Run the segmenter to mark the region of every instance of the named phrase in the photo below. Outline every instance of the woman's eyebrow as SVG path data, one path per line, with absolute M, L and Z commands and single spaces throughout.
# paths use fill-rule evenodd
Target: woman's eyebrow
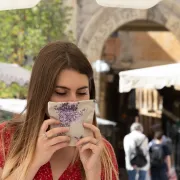
M 77 89 L 79 90 L 88 89 L 88 86 L 84 86 L 80 88 Z
M 70 88 L 63 86 L 56 86 L 56 88 L 60 88 L 68 90 L 70 90 Z M 78 90 L 88 89 L 90 87 L 86 86 L 84 86 L 77 89 Z
M 56 88 L 60 88 L 70 90 L 70 88 L 63 86 L 56 86 Z

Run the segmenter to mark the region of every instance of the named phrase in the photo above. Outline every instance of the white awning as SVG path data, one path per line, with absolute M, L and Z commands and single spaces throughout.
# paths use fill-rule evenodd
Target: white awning
M 116 126 L 117 123 L 116 122 L 105 119 L 104 119 L 97 117 L 96 120 L 97 120 L 97 124 L 100 125 L 109 125 Z
M 1 110 L 17 114 L 19 114 L 23 112 L 26 106 L 26 100 L 18 99 L 0 99 L 0 110 Z
M 7 10 L 20 9 L 31 8 L 37 5 L 40 1 L 41 0 L 1 0 L 0 3 L 0 10 Z
M 0 61 L 0 81 L 2 81 L 6 83 L 4 84 L 10 85 L 12 83 L 17 83 L 22 86 L 23 86 L 29 83 L 31 74 L 32 73 L 28 70 L 23 68 L 16 64 L 1 63 Z
M 161 89 L 165 87 L 176 86 L 180 86 L 180 63 L 177 63 L 173 64 L 165 65 L 153 67 L 140 69 L 125 71 L 120 72 L 119 75 L 120 77 L 119 90 L 122 94 L 124 92 L 128 92 L 132 89 L 140 88 L 155 89 Z
M 163 0 L 96 0 L 98 4 L 103 6 L 110 7 L 115 7 L 126 8 L 141 9 L 147 9 L 152 7 L 159 3 L 159 2 Z

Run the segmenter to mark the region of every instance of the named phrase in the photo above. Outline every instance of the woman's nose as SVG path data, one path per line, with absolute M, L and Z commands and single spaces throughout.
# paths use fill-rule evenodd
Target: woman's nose
M 72 93 L 69 98 L 69 102 L 74 102 L 78 101 L 77 96 L 75 93 Z

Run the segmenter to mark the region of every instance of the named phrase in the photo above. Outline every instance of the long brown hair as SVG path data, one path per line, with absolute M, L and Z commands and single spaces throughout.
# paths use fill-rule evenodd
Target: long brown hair
M 90 99 L 95 99 L 95 89 L 93 75 L 93 71 L 91 66 L 89 62 L 82 52 L 78 49 L 76 45 L 68 42 L 62 42 L 58 41 L 56 42 L 50 43 L 41 49 L 35 61 L 34 68 L 33 66 L 29 87 L 27 101 L 26 114 L 23 121 L 16 122 L 8 124 L 11 127 L 15 127 L 8 155 L 6 159 L 2 177 L 3 180 L 7 178 L 11 173 L 20 168 L 21 170 L 21 174 L 18 180 L 24 180 L 26 176 L 29 167 L 33 158 L 35 150 L 39 131 L 42 124 L 45 118 L 45 115 L 47 104 L 53 93 L 55 86 L 56 79 L 59 73 L 64 69 L 70 68 L 75 70 L 82 74 L 86 74 L 89 80 L 90 92 Z M 113 174 L 117 175 L 116 169 L 113 165 L 112 161 L 109 157 L 109 152 L 105 145 L 105 147 L 101 157 L 102 164 L 105 170 L 105 180 L 111 180 L 112 176 L 110 172 L 113 172 Z M 96 121 L 95 117 L 93 122 L 96 126 Z M 23 167 L 20 166 L 23 164 Z

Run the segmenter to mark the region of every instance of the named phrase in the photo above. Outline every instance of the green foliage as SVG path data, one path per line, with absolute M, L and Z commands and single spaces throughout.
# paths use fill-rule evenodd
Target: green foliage
M 50 41 L 64 39 L 72 38 L 72 33 L 66 31 L 67 26 L 70 20 L 71 14 L 71 8 L 64 6 L 61 0 L 44 0 L 37 6 L 31 9 L 16 10 L 6 11 L 1 11 L 0 14 L 0 61 L 7 61 L 13 63 L 17 63 L 23 65 L 25 55 L 28 56 L 34 56 L 39 50 L 43 45 Z
M 7 86 L 4 82 L 0 82 L 0 97 L 3 98 L 18 98 L 22 99 L 26 98 L 27 94 L 27 86 L 22 87 L 15 83 L 14 82 L 11 86 Z
M 56 40 L 73 40 L 72 33 L 73 32 L 67 31 L 67 25 L 69 24 L 71 16 L 71 8 L 63 5 L 63 2 L 60 0 L 42 0 L 39 5 L 31 9 L 16 10 L 4 11 L 0 11 L 0 61 L 3 62 L 16 63 L 22 66 L 26 66 L 30 70 L 32 67 L 26 64 L 25 57 L 30 57 L 32 60 L 36 55 L 42 46 L 43 46 L 48 42 Z M 9 87 L 5 87 L 5 83 L 0 83 L 0 97 L 12 97 L 14 96 L 19 97 L 21 93 L 25 97 L 28 88 L 23 87 L 19 87 L 16 83 Z

